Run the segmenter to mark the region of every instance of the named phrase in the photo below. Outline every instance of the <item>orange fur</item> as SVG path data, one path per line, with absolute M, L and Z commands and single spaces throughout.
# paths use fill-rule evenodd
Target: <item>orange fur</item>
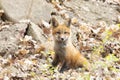
M 69 25 L 70 27 L 70 23 L 66 25 L 65 24 L 61 24 L 59 25 L 57 21 L 56 22 L 55 18 L 53 18 L 52 25 L 53 27 L 52 32 L 54 40 L 54 47 L 55 55 L 54 59 L 52 63 L 53 66 L 56 66 L 61 63 L 62 65 L 60 72 L 61 70 L 61 72 L 65 70 L 65 68 L 76 68 L 80 66 L 84 66 L 88 71 L 90 65 L 87 59 L 74 47 L 71 41 L 71 33 Z

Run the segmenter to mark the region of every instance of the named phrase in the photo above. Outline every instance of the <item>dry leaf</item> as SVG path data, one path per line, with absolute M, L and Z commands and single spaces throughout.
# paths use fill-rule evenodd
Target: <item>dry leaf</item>
M 35 49 L 35 53 L 42 53 L 40 52 L 45 50 L 45 47 L 44 46 L 40 46 L 40 47 Z
M 0 17 L 3 15 L 4 11 L 5 10 L 0 10 Z
M 22 49 L 18 51 L 18 54 L 25 55 L 29 53 L 29 50 Z

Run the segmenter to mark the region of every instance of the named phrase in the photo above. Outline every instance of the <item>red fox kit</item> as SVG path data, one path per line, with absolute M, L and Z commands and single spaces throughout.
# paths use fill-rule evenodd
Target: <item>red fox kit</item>
M 71 20 L 68 21 L 67 24 L 59 24 L 55 18 L 53 18 L 51 19 L 52 25 L 52 33 L 54 40 L 54 48 L 55 54 L 54 59 L 52 63 L 53 66 L 58 66 L 56 65 L 61 64 L 61 67 L 60 72 L 62 72 L 67 69 L 70 68 L 76 68 L 82 66 L 84 66 L 88 71 L 89 65 L 89 63 L 87 59 L 81 54 L 80 53 L 73 45 L 71 41 L 71 33 L 70 26 Z

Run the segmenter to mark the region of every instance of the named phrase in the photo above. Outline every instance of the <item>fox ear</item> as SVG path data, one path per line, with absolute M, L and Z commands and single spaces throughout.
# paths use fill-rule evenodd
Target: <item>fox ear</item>
M 67 19 L 66 23 L 65 23 L 67 27 L 70 27 L 71 23 L 71 19 L 69 19 L 71 18 Z
M 53 28 L 57 27 L 59 24 L 57 20 L 56 21 L 55 17 L 51 17 L 53 18 L 50 20 L 51 25 L 52 23 Z

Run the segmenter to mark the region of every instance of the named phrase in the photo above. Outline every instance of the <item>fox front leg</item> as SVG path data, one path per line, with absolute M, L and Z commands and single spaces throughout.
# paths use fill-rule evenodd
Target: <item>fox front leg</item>
M 69 68 L 66 62 L 65 61 L 62 65 L 62 66 L 59 72 L 62 73 L 67 70 L 69 69 Z
M 53 60 L 52 64 L 55 68 L 59 63 L 60 61 L 58 56 L 56 54 Z

